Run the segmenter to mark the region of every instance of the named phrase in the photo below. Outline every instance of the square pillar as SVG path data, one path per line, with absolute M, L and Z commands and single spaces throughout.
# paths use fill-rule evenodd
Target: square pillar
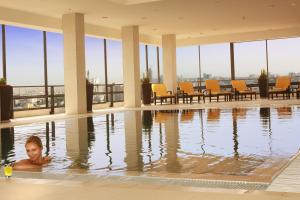
M 141 107 L 141 91 L 140 74 L 140 70 L 139 47 L 139 30 L 138 26 L 128 26 L 126 27 L 122 27 L 122 37 L 123 59 L 123 69 L 124 91 L 124 107 Z
M 77 13 L 72 13 L 63 15 L 62 20 L 62 26 L 64 38 L 64 74 L 65 96 L 65 110 L 66 114 L 82 114 L 87 112 L 86 93 L 86 88 L 85 65 L 85 51 L 84 28 L 84 15 Z
M 177 88 L 177 80 L 176 61 L 176 35 L 174 34 L 170 34 L 166 35 L 163 35 L 162 38 L 163 59 L 163 81 L 169 91 L 176 92 Z

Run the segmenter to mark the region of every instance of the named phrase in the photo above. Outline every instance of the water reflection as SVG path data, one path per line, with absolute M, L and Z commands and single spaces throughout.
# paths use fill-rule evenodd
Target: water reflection
M 86 169 L 89 167 L 87 162 L 88 156 L 88 127 L 87 118 L 75 118 L 68 120 L 65 125 L 66 145 L 66 147 L 67 155 L 72 162 L 69 168 L 73 169 L 76 168 Z
M 127 170 L 132 171 L 143 171 L 143 159 L 141 153 L 142 155 L 142 137 L 141 133 L 142 133 L 141 113 L 139 111 L 136 111 L 132 112 L 125 112 L 124 115 L 125 138 L 126 155 L 125 160 L 125 161 L 127 165 Z
M 215 108 L 211 109 L 208 109 L 207 116 L 207 120 L 212 122 L 215 121 L 217 121 L 215 122 L 219 121 L 221 112 L 221 109 Z
M 2 128 L 0 134 L 1 132 L 0 139 L 0 151 L 1 159 L 4 163 L 5 164 L 9 163 L 9 157 L 15 156 L 14 151 L 14 128 Z
M 48 171 L 55 171 L 59 170 L 67 172 L 79 169 L 89 173 L 104 172 L 115 172 L 130 173 L 134 172 L 155 174 L 185 174 L 185 176 L 194 175 L 204 178 L 214 175 L 221 176 L 244 176 L 243 178 L 256 175 L 271 177 L 285 164 L 288 159 L 298 151 L 300 144 L 300 135 L 295 132 L 300 115 L 292 114 L 298 110 L 290 107 L 282 108 L 248 108 L 158 111 L 130 111 L 122 113 L 108 114 L 94 117 L 65 120 L 65 122 L 50 122 L 37 126 L 22 126 L 9 129 L 1 129 L 1 159 L 8 162 L 24 158 L 25 154 L 23 145 L 28 135 L 37 132 L 45 145 L 45 153 L 54 157 L 53 165 L 49 166 Z

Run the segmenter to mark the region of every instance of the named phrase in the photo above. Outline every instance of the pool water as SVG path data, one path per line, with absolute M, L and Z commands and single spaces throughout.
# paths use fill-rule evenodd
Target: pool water
M 2 165 L 7 163 L 26 158 L 26 154 L 24 146 L 27 137 L 34 134 L 41 138 L 44 146 L 43 153 L 52 157 L 52 162 L 41 170 L 51 173 L 68 173 L 132 175 L 163 177 L 190 178 L 270 182 L 287 164 L 298 152 L 300 145 L 300 134 L 298 130 L 300 117 L 300 108 L 296 107 L 264 108 L 255 107 L 251 108 L 184 110 L 154 111 L 130 111 L 114 113 L 86 118 L 75 118 L 44 123 L 37 123 L 1 129 L 1 145 L 0 152 Z

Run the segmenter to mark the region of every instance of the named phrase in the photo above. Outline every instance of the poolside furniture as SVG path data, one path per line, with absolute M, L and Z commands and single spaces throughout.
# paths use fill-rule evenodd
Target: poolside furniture
M 207 80 L 205 81 L 206 91 L 206 96 L 208 96 L 211 103 L 212 96 L 213 97 L 217 97 L 217 101 L 219 101 L 219 97 L 222 96 L 224 96 L 225 101 L 231 101 L 232 99 L 232 93 L 227 91 L 222 91 L 220 87 L 219 81 L 217 80 Z
M 251 88 L 247 87 L 245 80 L 231 80 L 231 82 L 235 97 L 235 100 L 239 100 L 241 96 L 241 100 L 243 100 L 243 98 L 247 98 L 247 95 L 250 95 L 251 101 L 252 99 L 253 94 L 256 100 L 256 92 L 251 90 Z
M 172 91 L 167 91 L 167 89 L 165 85 L 163 84 L 152 84 L 152 90 L 154 103 L 156 106 L 156 100 L 159 99 L 160 99 L 160 103 L 162 104 L 163 100 L 164 100 L 170 99 L 171 101 L 171 105 L 173 101 L 172 101 L 174 98 L 174 103 L 176 103 L 176 99 L 175 95 L 172 94 Z
M 194 89 L 192 82 L 179 82 L 178 84 L 180 91 L 182 91 L 185 96 L 185 97 L 190 99 L 190 103 L 192 103 L 193 99 L 193 97 L 198 97 L 198 104 L 200 101 L 201 97 L 202 97 L 204 102 L 205 102 L 205 98 L 203 93 L 201 92 L 195 92 Z
M 277 77 L 276 82 L 274 87 L 269 90 L 268 99 L 270 96 L 270 94 L 273 100 L 274 94 L 275 94 L 277 98 L 278 94 L 282 94 L 283 98 L 288 97 L 286 98 L 290 98 L 290 92 L 291 78 L 288 76 L 279 76 L 281 77 Z
M 299 99 L 300 97 L 300 86 L 296 91 L 296 98 Z

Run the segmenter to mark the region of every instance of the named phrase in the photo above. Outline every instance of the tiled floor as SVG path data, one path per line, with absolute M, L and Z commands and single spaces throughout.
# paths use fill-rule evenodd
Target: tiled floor
M 296 192 L 300 193 L 300 155 L 298 155 L 284 171 L 278 175 L 278 176 L 272 183 L 267 190 L 270 191 L 290 192 Z

